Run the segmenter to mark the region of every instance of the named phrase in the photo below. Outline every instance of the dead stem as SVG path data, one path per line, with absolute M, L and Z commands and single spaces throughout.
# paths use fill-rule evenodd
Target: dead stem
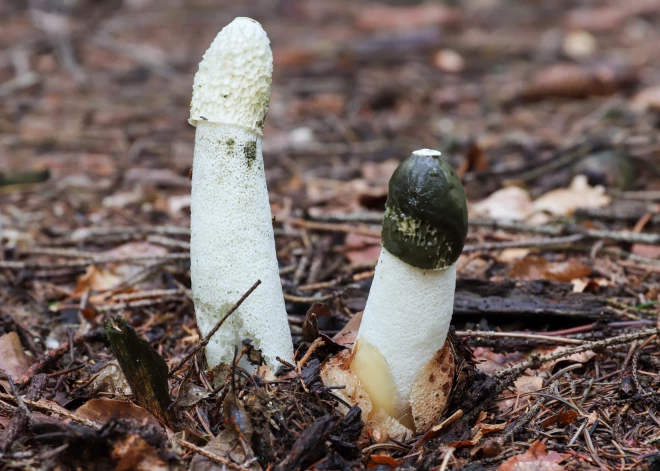
M 499 378 L 505 378 L 511 376 L 518 376 L 527 369 L 536 369 L 543 364 L 552 361 L 590 350 L 597 350 L 618 345 L 622 345 L 660 333 L 660 328 L 653 328 L 634 333 L 622 335 L 595 342 L 587 342 L 578 347 L 571 348 L 560 352 L 541 356 L 536 355 L 530 360 L 514 366 L 496 371 L 495 376 Z

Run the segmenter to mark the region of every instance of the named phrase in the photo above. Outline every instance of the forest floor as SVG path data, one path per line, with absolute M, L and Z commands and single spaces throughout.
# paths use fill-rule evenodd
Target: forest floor
M 653 0 L 568 1 L 476 0 L 419 3 L 306 0 L 215 2 L 201 0 L 53 1 L 6 1 L 0 3 L 0 388 L 0 460 L 4 469 L 374 469 L 497 470 L 660 469 L 660 337 L 660 138 L 660 2 Z M 190 186 L 194 130 L 187 122 L 193 77 L 201 56 L 219 30 L 238 15 L 259 20 L 271 39 L 275 68 L 270 109 L 264 129 L 263 146 L 283 286 L 300 372 L 271 383 L 248 379 L 232 370 L 233 383 L 205 372 L 202 354 L 165 378 L 166 406 L 145 403 L 128 387 L 102 326 L 109 319 L 117 332 L 137 332 L 172 369 L 199 343 L 190 291 L 189 256 Z M 319 366 L 332 351 L 328 344 L 304 355 L 318 335 L 333 336 L 364 308 L 380 246 L 380 228 L 389 178 L 399 162 L 419 148 L 440 149 L 462 177 L 470 205 L 470 232 L 459 265 L 454 317 L 455 343 L 476 366 L 434 431 L 405 442 L 376 443 L 363 434 L 359 414 L 342 414 L 336 397 L 319 381 Z M 65 15 L 43 9 L 59 4 L 74 5 Z M 52 29 L 65 19 L 63 33 Z

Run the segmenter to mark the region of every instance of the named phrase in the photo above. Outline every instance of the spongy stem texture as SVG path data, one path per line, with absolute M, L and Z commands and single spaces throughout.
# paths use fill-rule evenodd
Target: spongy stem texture
M 456 282 L 456 263 L 444 270 L 424 270 L 408 265 L 383 248 L 381 252 L 358 334 L 357 339 L 363 338 L 380 351 L 390 368 L 399 398 L 399 408 L 405 407 L 411 392 L 412 386 L 418 374 L 444 344 L 449 328 L 453 310 L 454 293 Z
M 239 125 L 261 135 L 269 103 L 273 65 L 273 58 L 268 37 L 259 23 L 249 18 L 239 17 L 220 31 L 204 55 L 194 80 L 189 122 L 195 126 L 201 121 Z
M 235 347 L 244 339 L 251 339 L 273 371 L 279 366 L 276 356 L 290 362 L 294 356 L 279 274 L 261 146 L 259 136 L 239 126 L 199 122 L 196 130 L 192 182 L 191 221 L 191 279 L 197 322 L 202 334 L 206 335 L 225 314 L 259 278 L 262 283 L 230 317 L 212 338 L 205 349 L 209 367 L 232 362 Z

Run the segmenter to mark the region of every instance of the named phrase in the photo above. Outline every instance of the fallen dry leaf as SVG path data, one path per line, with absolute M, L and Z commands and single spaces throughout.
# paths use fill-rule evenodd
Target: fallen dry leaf
M 512 248 L 510 249 L 506 249 L 499 253 L 496 257 L 497 261 L 501 263 L 509 263 L 521 260 L 528 256 L 531 250 L 526 248 Z
M 559 463 L 571 455 L 565 454 L 561 454 L 554 451 L 547 453 L 545 445 L 536 440 L 526 452 L 512 457 L 508 459 L 499 466 L 498 471 L 560 471 L 565 468 Z
M 649 87 L 642 90 L 636 94 L 631 103 L 632 108 L 639 111 L 654 110 L 660 110 L 660 85 L 654 85 L 656 86 Z
M 482 172 L 488 170 L 489 167 L 489 163 L 487 155 L 483 148 L 477 143 L 472 143 L 467 150 L 461 163 L 456 171 L 461 178 L 467 173 L 473 171 Z
M 331 339 L 336 343 L 349 349 L 352 349 L 353 346 L 357 337 L 363 314 L 363 312 L 359 312 L 352 317 L 349 322 Z
M 585 265 L 576 259 L 571 259 L 561 262 L 550 262 L 541 256 L 529 256 L 514 263 L 509 273 L 509 277 L 525 280 L 535 280 L 542 279 L 560 282 L 567 282 L 590 275 L 592 271 L 591 268 Z
M 113 288 L 119 284 L 124 279 L 110 270 L 96 265 L 90 265 L 87 269 L 85 274 L 78 277 L 76 287 L 74 291 L 74 295 L 79 296 L 88 290 L 95 291 L 105 291 Z
M 162 426 L 158 420 L 149 412 L 145 409 L 131 402 L 117 400 L 106 398 L 95 398 L 87 402 L 76 411 L 76 416 L 90 420 L 101 426 L 105 425 L 109 420 L 117 418 L 131 419 L 135 420 L 144 426 L 150 426 L 162 431 Z
M 438 69 L 450 73 L 457 73 L 462 71 L 465 66 L 465 61 L 461 55 L 455 51 L 450 49 L 443 49 L 433 54 L 432 64 Z
M 128 257 L 140 255 L 150 255 L 157 256 L 167 254 L 167 249 L 159 245 L 148 243 L 150 242 L 135 241 L 137 242 L 132 242 L 126 243 L 109 250 L 102 253 L 102 257 L 113 258 Z
M 588 351 L 577 353 L 552 361 L 544 363 L 539 369 L 539 371 L 552 371 L 555 365 L 561 362 L 586 363 L 596 356 L 595 352 L 588 350 Z M 557 347 L 539 347 L 531 351 L 531 353 L 536 353 L 540 355 L 545 355 L 558 353 L 569 349 L 569 347 L 563 346 L 559 346 Z
M 207 390 L 200 386 L 187 381 L 180 388 L 176 403 L 180 407 L 190 407 L 207 398 L 211 395 Z
M 586 176 L 582 175 L 576 175 L 568 188 L 553 190 L 545 194 L 534 201 L 533 205 L 534 211 L 544 211 L 556 216 L 566 216 L 571 215 L 577 208 L 601 208 L 609 204 L 610 198 L 605 192 L 605 188 L 601 186 L 590 187 Z
M 234 464 L 243 466 L 250 471 L 261 471 L 262 468 L 258 461 L 248 461 L 246 456 L 244 447 L 240 445 L 238 435 L 234 429 L 228 428 L 220 432 L 218 436 L 213 438 L 204 446 L 204 450 L 226 459 Z M 223 471 L 229 468 L 225 465 L 221 465 L 199 454 L 195 454 L 189 468 L 190 471 Z M 250 463 L 247 467 L 244 463 Z
M 481 424 L 481 430 L 484 435 L 488 434 L 493 433 L 499 432 L 505 429 L 508 423 L 504 422 L 505 423 L 497 424 Z
M 569 409 L 553 415 L 545 419 L 541 422 L 541 426 L 547 428 L 566 425 L 571 423 L 579 416 L 578 412 L 573 409 Z
M 626 65 L 609 63 L 601 63 L 592 65 L 564 64 L 553 65 L 537 72 L 529 84 L 520 95 L 521 99 L 534 101 L 549 98 L 584 98 L 590 96 L 610 95 L 627 86 L 634 83 L 638 80 L 638 73 L 636 69 Z
M 316 116 L 329 115 L 340 116 L 342 113 L 346 104 L 346 96 L 342 94 L 326 92 L 327 93 L 318 93 L 308 98 L 299 100 L 293 103 L 290 108 L 290 112 L 295 116 L 305 117 L 306 116 Z
M 477 361 L 477 367 L 480 371 L 491 374 L 501 369 L 524 361 L 526 358 L 525 354 L 521 352 L 517 352 L 502 354 L 493 352 L 491 349 L 483 347 L 478 347 L 474 349 L 474 357 Z
M 109 155 L 92 153 L 87 153 L 80 155 L 76 161 L 76 169 L 87 175 L 93 175 L 101 177 L 110 177 L 116 172 L 116 160 Z
M 472 431 L 471 438 L 458 441 L 452 441 L 447 445 L 454 448 L 458 448 L 477 445 L 483 437 L 483 432 L 479 426 L 475 426 Z
M 571 282 L 573 285 L 573 292 L 579 293 L 587 291 L 589 292 L 596 293 L 600 292 L 604 288 L 617 286 L 610 279 L 603 277 L 596 277 L 598 278 L 578 279 L 572 280 Z
M 361 167 L 361 173 L 363 177 L 368 183 L 380 185 L 383 184 L 387 185 L 392 175 L 400 163 L 397 159 L 389 159 L 382 162 L 365 162 Z
M 631 248 L 631 252 L 632 254 L 648 258 L 660 258 L 660 246 L 656 245 L 642 244 L 633 244 Z
M 107 208 L 124 208 L 130 205 L 142 202 L 145 197 L 143 189 L 141 186 L 128 191 L 120 191 L 108 196 L 103 199 L 103 206 Z
M 133 434 L 129 434 L 116 441 L 110 455 L 115 461 L 115 471 L 166 471 L 170 469 L 165 462 L 160 458 L 155 448 L 138 435 Z
M 135 256 L 153 256 L 156 258 L 168 253 L 168 249 L 162 246 L 142 241 L 136 241 L 123 244 L 107 251 L 103 252 L 101 256 L 105 258 L 127 258 Z M 109 266 L 119 276 L 123 279 L 127 279 L 143 269 L 142 265 L 127 263 L 117 263 Z
M 20 377 L 22 373 L 29 368 L 33 361 L 31 357 L 26 354 L 22 346 L 19 338 L 16 332 L 10 332 L 0 337 L 0 369 L 13 379 Z
M 168 214 L 173 217 L 178 215 L 181 211 L 185 209 L 189 209 L 191 204 L 191 195 L 186 194 L 184 195 L 178 195 L 172 196 L 167 199 L 167 208 Z
M 532 213 L 534 209 L 530 195 L 526 190 L 518 187 L 508 187 L 496 191 L 487 198 L 470 206 L 471 212 L 470 216 L 476 216 L 489 217 L 494 219 L 509 220 L 524 220 Z
M 380 240 L 372 237 L 369 237 L 352 233 L 348 233 L 345 240 L 346 251 L 345 252 L 346 258 L 350 261 L 352 265 L 364 266 L 365 265 L 375 265 L 378 260 L 381 250 Z
M 165 186 L 191 186 L 188 177 L 179 175 L 173 170 L 169 168 L 148 168 L 132 167 L 125 173 L 124 178 L 127 182 L 134 184 Z
M 567 16 L 565 22 L 569 28 L 586 30 L 592 32 L 604 33 L 619 29 L 627 18 L 627 14 L 624 9 L 616 7 L 601 7 L 597 8 L 581 8 L 571 11 Z
M 375 31 L 409 29 L 414 29 L 429 26 L 455 24 L 460 21 L 460 15 L 458 10 L 446 6 L 439 3 L 425 3 L 419 5 L 402 7 L 374 5 L 368 5 L 358 10 L 355 17 L 356 23 L 359 28 L 366 30 Z
M 307 312 L 305 318 L 302 329 L 302 336 L 305 341 L 312 342 L 321 335 L 318 328 L 318 318 L 331 317 L 331 311 L 328 305 L 321 303 L 314 303 Z
M 611 32 L 619 29 L 623 27 L 626 20 L 637 15 L 654 13 L 660 10 L 660 4 L 654 0 L 627 0 L 624 2 L 614 2 L 613 6 L 591 7 L 578 8 L 572 11 L 567 15 L 566 24 L 569 28 L 584 29 L 594 32 L 605 33 Z
M 128 395 L 132 393 L 129 385 L 117 361 L 113 360 L 104 365 L 97 373 L 90 386 L 90 390 L 93 394 L 104 393 L 102 392 L 109 393 L 115 396 Z
M 589 285 L 589 279 L 585 278 L 580 278 L 576 279 L 570 280 L 573 285 L 573 292 L 576 293 L 583 293 L 585 290 Z
M 543 385 L 543 378 L 537 376 L 521 375 L 514 383 L 517 393 L 524 394 L 538 391 L 542 389 Z
M 543 378 L 537 376 L 523 375 L 514 382 L 516 392 L 504 391 L 502 400 L 497 400 L 497 406 L 501 414 L 509 413 L 522 399 L 527 403 L 531 402 L 532 396 L 527 396 L 521 399 L 521 395 L 535 392 L 542 389 L 543 382 Z
M 485 424 L 481 422 L 488 416 L 483 410 L 477 419 L 477 424 L 471 429 L 471 438 L 458 441 L 451 442 L 447 445 L 456 448 L 477 445 L 486 434 L 495 433 L 504 430 L 507 424 L 506 422 L 499 424 Z
M 297 46 L 282 46 L 273 48 L 273 60 L 274 66 L 283 68 L 284 69 L 291 67 L 304 66 L 316 60 L 317 54 L 313 49 Z
M 388 466 L 392 469 L 398 468 L 401 464 L 401 462 L 387 455 L 376 455 L 372 454 L 369 458 L 368 469 L 381 469 L 382 466 Z

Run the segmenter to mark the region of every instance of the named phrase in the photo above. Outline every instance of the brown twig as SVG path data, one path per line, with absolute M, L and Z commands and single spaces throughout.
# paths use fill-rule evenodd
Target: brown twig
M 342 292 L 336 292 L 322 296 L 308 297 L 303 297 L 284 293 L 284 297 L 285 301 L 297 303 L 315 303 L 327 301 L 334 298 L 338 296 Z
M 566 226 L 558 225 L 537 225 L 516 221 L 511 221 L 483 218 L 472 218 L 469 222 L 469 227 L 485 227 L 514 232 L 521 232 L 546 235 L 551 236 L 560 236 L 581 235 L 586 238 L 601 239 L 608 239 L 623 242 L 633 243 L 656 244 L 660 244 L 660 234 L 644 233 L 628 231 L 618 231 L 584 228 L 573 225 Z
M 20 399 L 27 405 L 35 409 L 52 413 L 71 420 L 77 423 L 96 429 L 101 428 L 98 424 L 88 419 L 79 417 L 75 413 L 67 411 L 67 410 L 61 407 L 55 407 L 43 402 L 34 401 L 24 398 Z M 19 401 L 11 394 L 0 393 L 0 399 L 16 403 Z
M 42 356 L 23 373 L 15 382 L 17 386 L 22 387 L 29 383 L 31 378 L 56 361 L 71 350 L 71 345 L 67 342 L 54 349 L 49 351 Z M 98 328 L 79 336 L 73 338 L 72 344 L 75 346 L 79 345 L 87 341 L 105 339 L 105 333 L 103 328 Z
M 317 337 L 310 346 L 299 362 L 297 363 L 296 368 L 298 374 L 300 374 L 303 366 L 308 360 L 311 356 L 315 350 L 324 345 L 324 341 L 321 337 Z
M 486 250 L 498 250 L 510 248 L 522 248 L 531 247 L 529 248 L 543 247 L 560 246 L 574 243 L 585 238 L 585 236 L 578 234 L 574 234 L 574 235 L 559 237 L 514 241 L 488 243 L 470 244 L 464 246 L 463 253 Z
M 94 264 L 95 265 L 113 263 L 126 263 L 137 262 L 171 260 L 187 260 L 191 257 L 189 253 L 169 253 L 160 255 L 138 255 L 119 257 L 96 257 L 65 262 L 48 263 L 31 261 L 0 261 L 0 268 L 19 270 L 24 269 L 47 269 L 64 268 L 83 267 Z
M 507 368 L 495 372 L 495 376 L 501 378 L 519 375 L 527 369 L 536 369 L 542 364 L 589 350 L 596 350 L 617 345 L 625 344 L 660 333 L 660 328 L 653 328 L 630 334 L 626 334 L 619 336 L 593 342 L 587 342 L 579 346 L 559 352 L 542 356 L 535 355 L 529 360 L 520 364 Z
M 175 437 L 174 436 L 174 440 L 182 446 L 203 456 L 210 460 L 222 465 L 226 466 L 237 471 L 249 471 L 249 469 L 236 464 L 227 459 L 206 450 L 182 439 Z
M 496 438 L 497 442 L 502 445 L 510 438 L 514 436 L 519 431 L 535 417 L 537 416 L 539 411 L 547 399 L 547 396 L 540 396 L 525 414 L 517 419 L 514 423 L 507 427 L 502 436 Z
M 294 226 L 313 230 L 329 232 L 336 232 L 351 233 L 378 238 L 380 238 L 381 234 L 380 230 L 369 229 L 369 228 L 343 224 L 323 223 L 294 218 L 290 218 L 280 218 L 278 221 L 290 224 Z
M 95 306 L 96 310 L 100 312 L 108 312 L 156 305 L 171 301 L 181 301 L 185 299 L 185 291 L 178 289 L 172 289 L 170 290 L 151 290 L 115 296 L 111 301 L 120 301 L 113 303 L 109 303 Z
M 201 341 L 199 341 L 195 347 L 171 370 L 168 376 L 171 376 L 179 369 L 199 351 L 208 344 L 211 338 L 231 315 L 235 312 L 257 287 L 261 284 L 261 280 L 257 280 L 248 290 L 230 309 L 225 315 Z
M 547 341 L 557 343 L 563 343 L 567 344 L 580 345 L 584 343 L 583 340 L 536 334 L 521 332 L 484 332 L 467 330 L 469 331 L 457 331 L 456 335 L 460 337 L 481 338 L 517 338 Z

